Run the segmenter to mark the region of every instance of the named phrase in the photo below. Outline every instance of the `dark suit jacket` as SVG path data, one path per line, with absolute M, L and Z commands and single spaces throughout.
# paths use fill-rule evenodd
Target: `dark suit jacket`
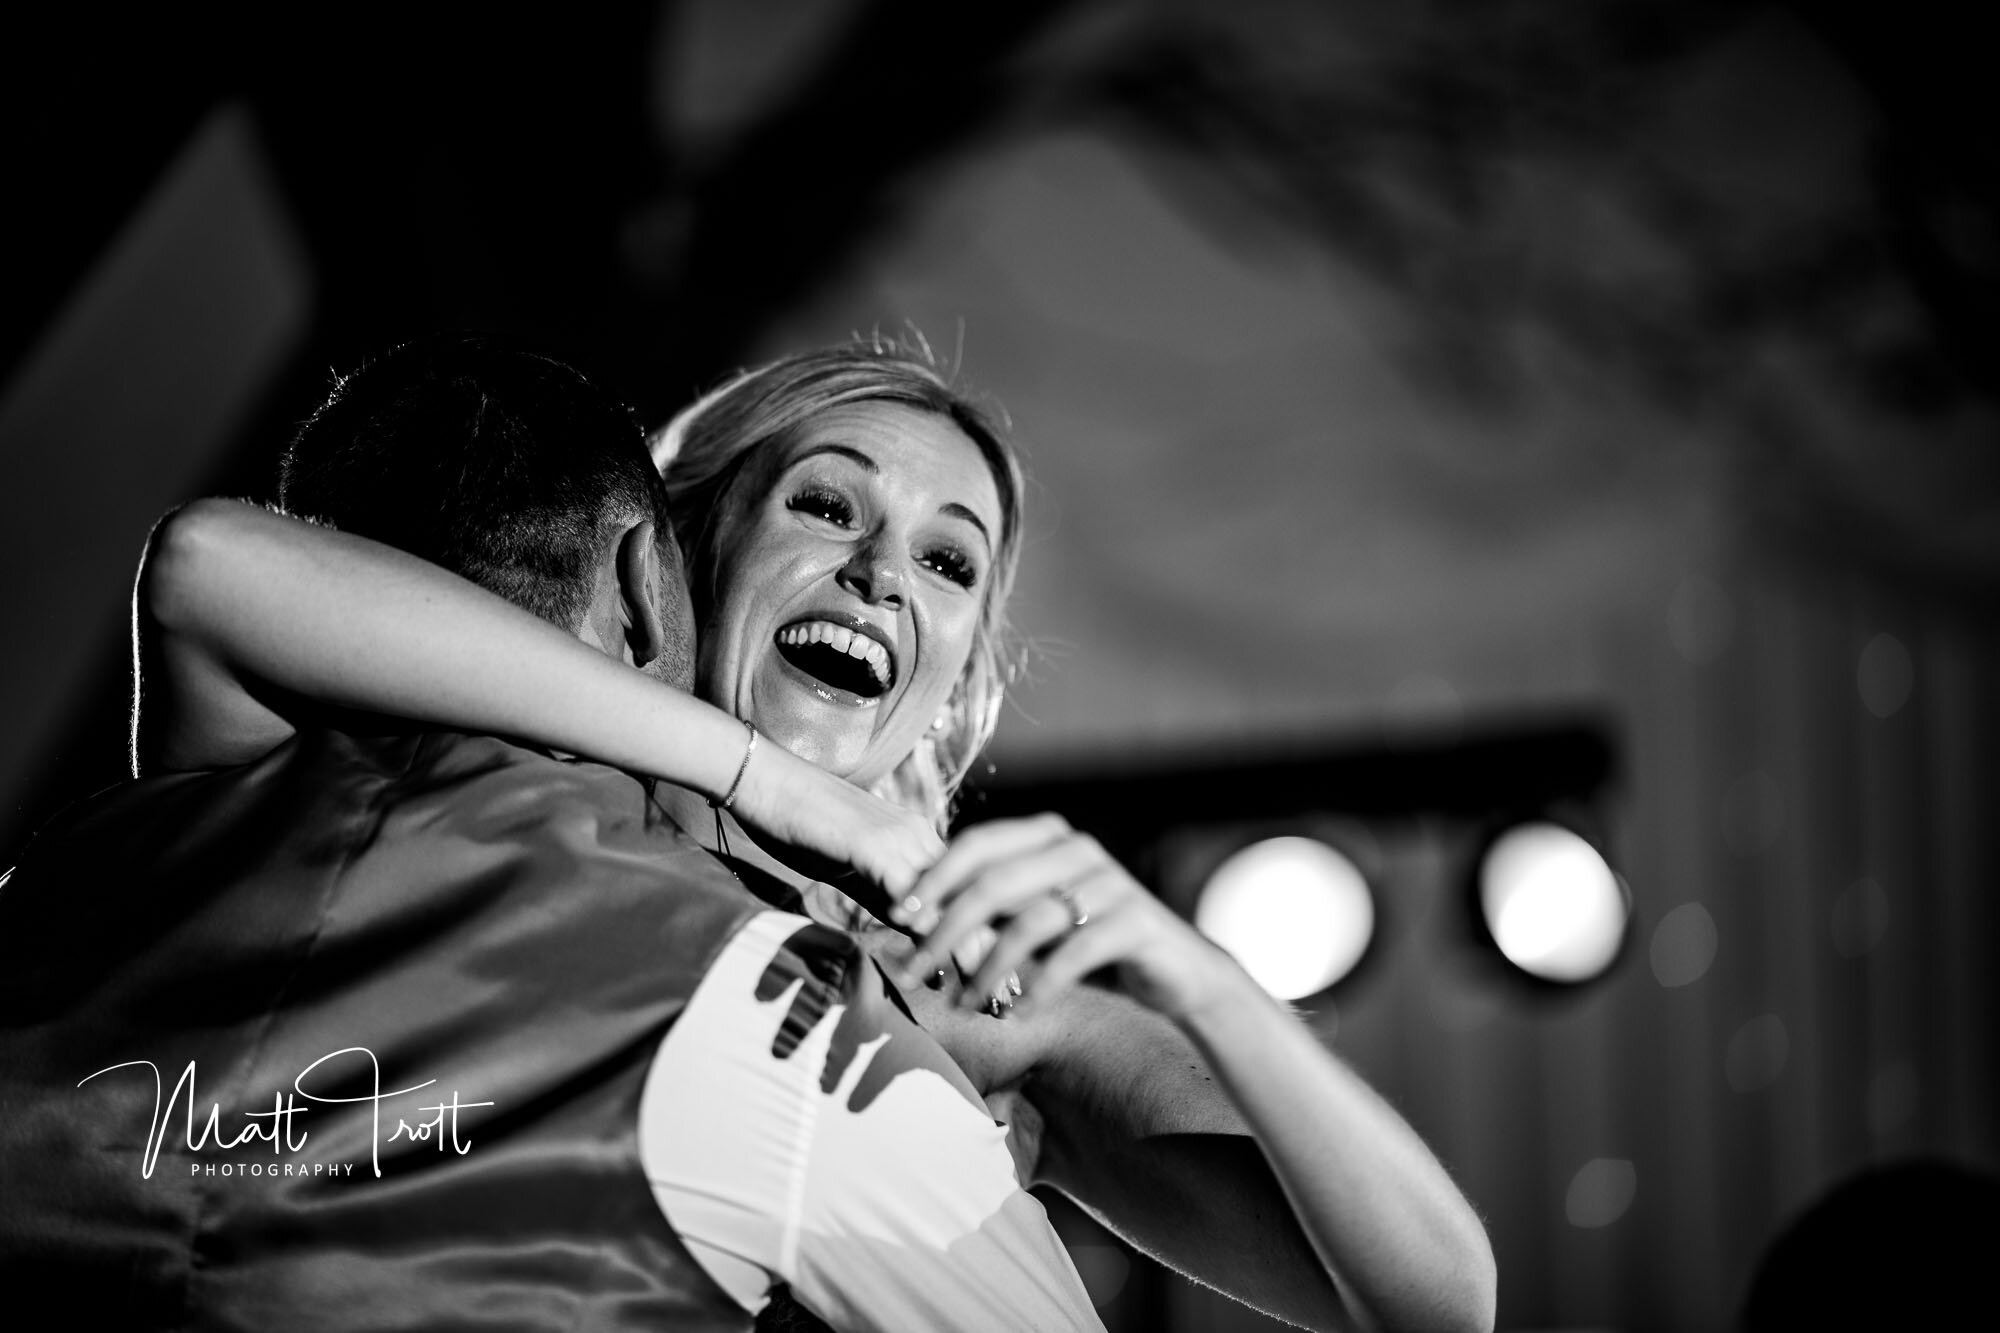
M 253 766 L 125 783 L 70 811 L 37 838 L 0 894 L 0 1286 L 11 1306 L 62 1313 L 73 1327 L 144 1329 L 748 1328 L 749 1320 L 688 1257 L 657 1208 L 638 1162 L 635 1113 L 655 1048 L 718 949 L 761 904 L 662 813 L 632 776 L 480 737 L 443 733 L 369 735 L 305 732 Z

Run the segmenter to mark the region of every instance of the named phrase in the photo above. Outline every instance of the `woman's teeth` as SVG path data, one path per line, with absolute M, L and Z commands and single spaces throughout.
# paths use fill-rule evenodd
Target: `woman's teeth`
M 882 645 L 865 634 L 857 633 L 843 626 L 817 620 L 788 626 L 778 632 L 777 640 L 780 645 L 796 648 L 817 644 L 852 658 L 866 668 L 878 691 L 887 689 L 891 681 L 891 669 L 889 655 Z

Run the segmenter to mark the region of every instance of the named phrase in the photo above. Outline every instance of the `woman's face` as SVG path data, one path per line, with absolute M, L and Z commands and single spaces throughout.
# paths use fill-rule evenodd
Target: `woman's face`
M 985 599 L 1002 512 L 993 475 L 975 444 L 946 417 L 894 403 L 863 402 L 823 411 L 770 462 L 740 478 L 718 537 L 715 603 L 700 635 L 698 687 L 702 697 L 744 718 L 794 753 L 862 785 L 878 781 L 906 757 L 938 716 L 967 662 Z

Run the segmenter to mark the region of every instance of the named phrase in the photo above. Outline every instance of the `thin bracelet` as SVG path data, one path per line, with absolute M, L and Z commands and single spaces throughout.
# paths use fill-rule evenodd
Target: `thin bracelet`
M 748 719 L 742 719 L 748 733 L 748 742 L 735 776 L 726 794 L 718 801 L 711 802 L 715 807 L 722 810 L 730 809 L 738 793 L 752 755 L 756 748 L 759 735 L 754 726 Z

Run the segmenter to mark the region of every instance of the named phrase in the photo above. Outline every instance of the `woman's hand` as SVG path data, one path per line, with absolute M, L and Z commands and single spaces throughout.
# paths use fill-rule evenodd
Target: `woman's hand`
M 923 870 L 938 860 L 945 848 L 941 838 L 923 817 L 878 797 L 798 757 L 764 737 L 745 766 L 730 812 L 769 850 L 813 878 L 831 882 L 880 917 L 890 904 L 905 898 Z M 883 896 L 855 892 L 845 873 L 850 868 Z
M 1009 967 L 1025 968 L 1024 1025 L 1038 1047 L 1026 1076 L 1013 1076 L 1040 1127 L 1036 1170 L 1149 1251 L 1249 1303 L 1311 1328 L 1492 1329 L 1496 1286 L 1491 1248 L 1478 1217 L 1419 1137 L 1387 1104 L 1227 956 L 1133 880 L 1093 839 L 1046 815 L 977 825 L 959 836 L 892 913 L 922 940 L 904 973 L 921 973 L 967 932 L 991 921 L 1000 934 L 959 1003 L 978 1000 Z M 1119 1016 L 1118 996 L 1077 997 L 1040 1024 L 1034 1013 L 1088 972 L 1115 967 L 1124 991 L 1174 1025 L 1135 1024 Z
M 891 920 L 910 929 L 923 943 L 904 969 L 905 982 L 919 981 L 978 928 L 991 925 L 999 935 L 961 995 L 961 1003 L 980 1005 L 1011 972 L 1038 960 L 1040 968 L 1024 972 L 1027 1001 L 1043 1003 L 1095 970 L 1113 965 L 1127 994 L 1178 1023 L 1242 980 L 1234 962 L 1143 887 L 1092 838 L 1073 829 L 1059 815 L 1046 815 L 978 824 L 962 833 L 891 910 Z

